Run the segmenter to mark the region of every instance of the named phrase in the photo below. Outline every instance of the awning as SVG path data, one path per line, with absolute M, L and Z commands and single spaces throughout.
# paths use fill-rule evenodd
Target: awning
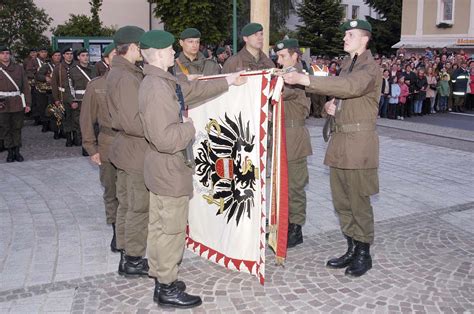
M 403 39 L 391 47 L 394 48 L 399 48 L 403 45 L 405 45 L 405 48 L 417 49 L 421 48 L 423 49 L 427 47 L 434 48 L 441 48 L 445 47 L 450 48 L 458 47 L 456 44 L 456 40 L 454 39 L 448 39 L 432 40 L 434 39 L 426 40 L 419 39 L 417 40 L 411 40 Z

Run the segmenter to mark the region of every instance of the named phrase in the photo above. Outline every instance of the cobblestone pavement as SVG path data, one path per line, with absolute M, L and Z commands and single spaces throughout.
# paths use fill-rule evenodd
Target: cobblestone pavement
M 376 222 L 376 241 L 372 248 L 374 267 L 366 276 L 356 279 L 345 277 L 343 271 L 327 269 L 324 264 L 328 258 L 343 253 L 345 246 L 331 202 L 327 167 L 322 165 L 326 143 L 322 142 L 320 121 L 312 119 L 308 122 L 312 138 L 314 155 L 309 158 L 310 182 L 308 189 L 308 216 L 304 231 L 304 244 L 289 250 L 285 267 L 275 266 L 270 251 L 267 256 L 266 283 L 263 288 L 253 276 L 229 271 L 201 259 L 190 252 L 186 252 L 179 277 L 186 282 L 189 292 L 202 295 L 204 304 L 193 312 L 225 313 L 288 312 L 327 313 L 359 312 L 364 313 L 408 312 L 431 313 L 474 313 L 474 245 L 472 224 L 474 220 L 474 180 L 472 164 L 474 157 L 473 151 L 436 146 L 389 136 L 389 132 L 381 131 L 380 193 L 372 199 Z M 39 312 L 90 313 L 98 312 L 145 313 L 162 311 L 152 300 L 153 281 L 149 279 L 127 279 L 116 275 L 119 256 L 108 249 L 111 231 L 105 220 L 97 169 L 77 152 L 63 146 L 63 141 L 53 141 L 50 134 L 38 134 L 37 127 L 25 128 L 25 138 L 29 131 L 37 140 L 24 139 L 24 151 L 29 154 L 25 163 L 0 164 L 0 313 L 35 313 Z M 47 151 L 58 148 L 53 156 Z

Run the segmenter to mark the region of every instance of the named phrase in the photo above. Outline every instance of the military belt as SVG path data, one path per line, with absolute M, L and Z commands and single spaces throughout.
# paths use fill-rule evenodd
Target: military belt
M 100 133 L 106 134 L 107 135 L 112 136 L 114 137 L 117 133 L 118 132 L 113 129 L 105 126 L 100 125 L 102 126 L 99 126 L 99 129 Z
M 335 129 L 334 132 L 337 133 L 347 133 L 365 131 L 374 131 L 377 127 L 373 124 L 361 123 L 357 123 L 355 124 L 335 125 Z
M 75 90 L 75 94 L 78 95 L 84 95 L 85 94 L 85 90 Z
M 304 127 L 305 125 L 305 120 L 287 120 L 285 121 L 285 125 L 287 128 Z
M 145 139 L 145 137 L 138 136 L 132 135 L 131 135 L 127 133 L 123 130 L 118 130 L 114 128 L 112 128 L 112 131 L 114 131 L 119 133 L 125 136 L 125 137 L 129 137 L 141 139 Z
M 0 92 L 0 96 L 7 97 L 11 97 L 20 96 L 21 94 L 21 92 L 19 91 L 15 91 L 13 92 Z

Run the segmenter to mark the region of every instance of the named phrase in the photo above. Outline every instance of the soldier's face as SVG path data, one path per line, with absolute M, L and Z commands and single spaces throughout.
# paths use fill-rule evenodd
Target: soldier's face
M 200 44 L 200 39 L 198 38 L 186 38 L 188 39 L 180 40 L 179 42 L 182 48 L 184 53 L 188 55 L 195 55 L 199 52 Z
M 344 41 L 344 51 L 348 53 L 353 53 L 357 52 L 366 47 L 366 45 L 368 41 L 368 37 L 363 34 L 363 32 L 358 29 L 350 29 L 352 30 L 348 30 L 345 32 Z
M 36 58 L 37 56 L 37 52 L 35 51 L 31 51 L 29 54 L 30 57 L 32 58 Z
M 41 50 L 39 53 L 39 57 L 44 60 L 45 59 L 47 58 L 48 52 L 45 50 Z
M 247 45 L 254 49 L 262 49 L 263 47 L 264 36 L 263 35 L 263 31 L 259 31 L 249 36 L 244 36 L 243 38 L 246 44 Z
M 67 62 L 71 62 L 73 59 L 73 53 L 71 52 L 65 52 L 63 56 L 64 56 L 64 60 Z
M 297 53 L 290 54 L 288 50 L 289 49 L 284 49 L 277 52 L 278 58 L 277 62 L 284 68 L 287 68 L 295 65 L 297 61 L 297 57 L 298 57 Z
M 80 54 L 79 53 L 78 59 L 80 63 L 84 64 L 89 62 L 89 54 L 85 52 L 84 52 Z
M 158 53 L 158 56 L 162 63 L 165 68 L 168 68 L 174 65 L 174 60 L 175 52 L 172 45 L 168 47 L 163 49 L 159 49 L 157 53 Z
M 52 55 L 51 59 L 53 63 L 59 63 L 61 57 L 60 53 L 56 53 Z
M 8 63 L 10 60 L 10 52 L 8 51 L 1 51 L 0 54 L 0 61 L 4 63 Z

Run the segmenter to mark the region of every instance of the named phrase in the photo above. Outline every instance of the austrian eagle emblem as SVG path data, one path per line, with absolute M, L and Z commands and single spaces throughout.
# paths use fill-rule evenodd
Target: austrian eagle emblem
M 256 190 L 255 186 L 258 179 L 258 171 L 252 158 L 251 154 L 254 149 L 255 135 L 250 132 L 249 121 L 244 123 L 240 114 L 232 119 L 225 113 L 225 118 L 219 122 L 215 119 L 210 119 L 206 126 L 206 135 L 202 141 L 198 143 L 197 154 L 195 158 L 196 168 L 196 174 L 199 179 L 200 184 L 206 188 L 207 193 L 202 197 L 209 203 L 217 206 L 216 215 L 225 215 L 228 224 L 234 218 L 237 226 L 245 217 L 250 218 Z

